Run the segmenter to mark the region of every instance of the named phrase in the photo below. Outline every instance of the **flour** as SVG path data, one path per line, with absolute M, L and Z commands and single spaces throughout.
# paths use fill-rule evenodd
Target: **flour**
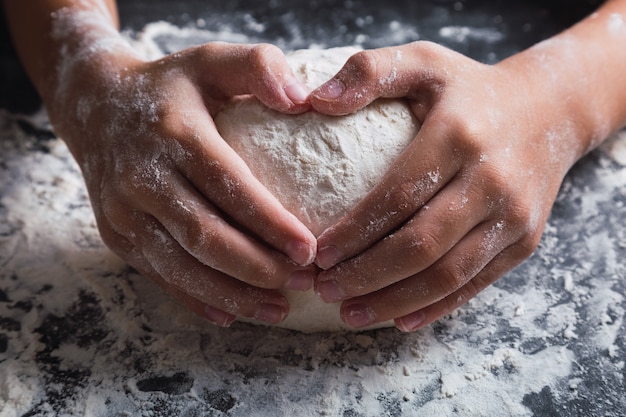
M 439 35 L 444 38 L 460 43 L 466 42 L 468 40 L 481 40 L 490 43 L 495 43 L 503 39 L 503 34 L 494 28 L 475 28 L 464 26 L 447 26 L 440 28 Z
M 255 176 L 293 213 L 317 236 L 347 213 L 382 177 L 393 161 L 414 138 L 418 129 L 417 123 L 407 104 L 400 100 L 379 100 L 353 115 L 332 118 L 312 111 L 298 116 L 280 114 L 267 108 L 255 99 L 247 98 L 235 102 L 222 110 L 215 119 L 218 130 L 229 144 L 246 162 Z M 289 292 L 290 314 L 282 326 L 307 331 L 326 331 L 346 328 L 339 316 L 339 305 L 325 304 L 312 291 L 308 293 Z M 301 50 L 288 55 L 288 61 L 295 73 L 309 88 L 314 89 L 332 77 L 358 49 L 348 47 L 325 50 Z
M 13 417 L 18 415 L 15 411 L 28 409 L 31 405 L 42 393 L 43 387 L 38 385 L 40 381 L 34 374 L 29 378 L 17 362 L 10 362 L 0 375 L 0 417 Z
M 608 21 L 608 29 L 610 33 L 616 35 L 620 34 L 622 35 L 626 33 L 626 22 L 623 15 L 617 14 L 618 13 L 614 13 L 609 16 Z
M 607 141 L 601 145 L 601 149 L 606 152 L 609 157 L 622 166 L 626 167 L 626 132 L 621 132 L 616 135 L 613 139 Z
M 62 106 L 69 99 L 75 72 L 85 65 L 93 65 L 94 60 L 105 71 L 108 67 L 108 62 L 98 58 L 101 53 L 133 54 L 132 49 L 127 41 L 117 36 L 117 32 L 111 24 L 112 18 L 109 11 L 96 8 L 80 10 L 75 7 L 64 7 L 52 14 L 51 31 L 50 36 L 54 41 L 64 45 L 60 52 L 60 57 L 56 71 L 56 90 L 48 93 L 57 106 Z M 91 107 L 94 103 L 86 103 L 81 104 Z M 75 41 L 76 37 L 80 37 L 80 42 Z

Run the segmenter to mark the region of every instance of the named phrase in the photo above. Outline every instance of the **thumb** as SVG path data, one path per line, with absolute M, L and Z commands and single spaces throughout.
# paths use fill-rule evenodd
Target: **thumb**
M 195 48 L 188 57 L 191 61 L 188 66 L 194 71 L 202 85 L 224 97 L 252 94 L 268 107 L 284 113 L 302 113 L 310 108 L 308 101 L 310 90 L 296 78 L 288 64 L 284 53 L 276 46 L 269 44 L 232 44 L 221 42 L 212 42 Z
M 310 96 L 311 106 L 318 112 L 331 115 L 342 115 L 352 113 L 366 106 L 378 98 L 397 98 L 402 97 L 413 98 L 422 97 L 432 89 L 433 82 L 427 82 L 433 78 L 433 63 L 425 52 L 424 43 L 416 42 L 400 46 L 361 51 L 351 56 L 339 72 L 331 79 L 313 91 Z

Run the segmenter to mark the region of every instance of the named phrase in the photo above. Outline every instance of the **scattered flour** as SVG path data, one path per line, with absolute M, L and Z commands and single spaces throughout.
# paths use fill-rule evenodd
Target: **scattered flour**
M 608 29 L 610 33 L 615 34 L 622 34 L 626 33 L 626 24 L 625 17 L 620 14 L 614 13 L 609 16 L 608 23 Z
M 475 28 L 464 26 L 443 26 L 439 31 L 440 36 L 458 43 L 463 43 L 469 40 L 481 40 L 490 43 L 494 43 L 503 39 L 504 35 L 496 29 L 492 28 Z
M 395 416 L 412 415 L 533 416 L 550 406 L 556 413 L 568 408 L 582 415 L 618 416 L 626 407 L 624 396 L 624 336 L 626 256 L 626 169 L 623 134 L 609 143 L 580 169 L 567 179 L 537 254 L 447 318 L 417 333 L 400 334 L 394 329 L 381 329 L 362 334 L 336 333 L 303 334 L 282 329 L 236 324 L 228 330 L 212 327 L 178 305 L 148 280 L 139 276 L 105 248 L 100 239 L 77 165 L 60 139 L 41 139 L 35 134 L 23 134 L 22 124 L 45 129 L 45 120 L 23 119 L 0 111 L 0 393 L 0 417 L 70 415 L 93 417 L 196 415 L 252 416 L 262 414 L 280 416 Z M 173 31 L 170 24 L 134 40 L 156 55 L 152 41 Z M 591 413 L 575 408 L 586 401 L 593 409 Z
M 626 132 L 622 131 L 616 135 L 611 139 L 607 141 L 601 145 L 601 149 L 608 154 L 609 157 L 622 166 L 626 167 Z

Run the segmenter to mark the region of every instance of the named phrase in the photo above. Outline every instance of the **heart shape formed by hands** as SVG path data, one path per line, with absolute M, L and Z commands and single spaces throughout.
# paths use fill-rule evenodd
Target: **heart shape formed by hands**
M 252 172 L 278 199 L 282 204 L 302 221 L 317 236 L 347 213 L 382 177 L 389 167 L 416 135 L 419 125 L 406 102 L 398 99 L 379 99 L 356 113 L 337 117 L 323 115 L 313 111 L 298 115 L 286 115 L 268 108 L 252 97 L 238 98 L 225 106 L 215 118 L 218 130 L 222 136 L 247 164 Z M 281 326 L 307 332 L 330 331 L 347 328 L 339 318 L 339 304 L 325 304 L 311 291 L 306 293 L 294 292 L 285 293 L 290 303 L 290 314 Z M 358 48 L 345 47 L 322 50 L 313 49 L 296 51 L 286 57 L 296 76 L 312 90 L 332 77 Z

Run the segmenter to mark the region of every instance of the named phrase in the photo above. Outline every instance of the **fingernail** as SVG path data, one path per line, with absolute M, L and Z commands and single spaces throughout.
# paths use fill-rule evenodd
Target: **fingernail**
M 339 287 L 335 281 L 326 281 L 324 282 L 318 282 L 316 288 L 316 293 L 321 297 L 324 302 L 329 303 L 337 302 L 347 298 L 347 297 L 343 290 Z
M 336 247 L 332 246 L 326 246 L 319 251 L 316 258 L 316 263 L 320 268 L 324 269 L 328 269 L 333 266 L 337 264 L 342 258 L 342 254 L 338 251 Z
M 207 320 L 221 327 L 228 327 L 231 325 L 235 318 L 234 316 L 224 311 L 211 306 L 206 305 L 204 308 L 204 315 Z
M 284 86 L 284 90 L 289 99 L 296 104 L 302 104 L 306 102 L 310 94 L 310 90 L 303 84 L 295 78 L 294 78 Z
M 337 98 L 342 95 L 345 89 L 344 84 L 340 81 L 333 78 L 321 86 L 312 93 L 315 97 L 321 100 L 326 101 L 331 101 Z
M 301 266 L 305 266 L 309 265 L 314 261 L 315 257 L 315 248 L 308 244 L 300 241 L 292 241 L 287 244 L 286 250 L 286 254 L 296 263 Z
M 422 309 L 401 318 L 397 320 L 397 324 L 396 327 L 400 330 L 404 332 L 411 332 L 418 329 L 424 323 L 426 316 Z
M 358 328 L 362 327 L 367 326 L 375 322 L 377 317 L 375 313 L 372 308 L 366 305 L 362 304 L 354 304 L 349 306 L 342 308 L 341 312 L 341 316 L 344 322 L 350 326 Z
M 254 317 L 255 319 L 266 322 L 272 324 L 276 324 L 282 322 L 286 316 L 286 313 L 282 306 L 271 304 L 262 304 L 256 311 Z
M 314 272 L 309 270 L 298 270 L 293 272 L 292 272 L 288 280 L 284 285 L 284 289 L 299 291 L 305 291 L 310 290 L 313 285 L 314 280 L 315 276 Z

